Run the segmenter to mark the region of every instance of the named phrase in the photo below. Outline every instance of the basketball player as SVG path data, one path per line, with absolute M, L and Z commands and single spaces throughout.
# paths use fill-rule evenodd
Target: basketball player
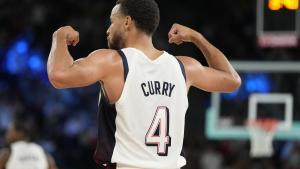
M 71 88 L 87 86 L 97 82 L 101 84 L 98 119 L 99 121 L 98 142 L 94 157 L 97 163 L 108 168 L 130 169 L 135 168 L 162 169 L 178 169 L 185 165 L 186 161 L 182 154 L 182 149 L 184 132 L 185 114 L 188 107 L 187 93 L 190 87 L 194 86 L 205 91 L 232 92 L 240 86 L 242 80 L 221 51 L 208 42 L 199 32 L 178 24 L 173 25 L 168 35 L 170 43 L 179 45 L 185 42 L 192 42 L 202 51 L 210 67 L 202 66 L 199 62 L 189 56 L 179 56 L 175 57 L 167 52 L 156 49 L 152 43 L 152 36 L 158 26 L 160 17 L 158 6 L 154 0 L 118 0 L 111 13 L 111 24 L 107 31 L 108 49 L 102 49 L 94 51 L 86 57 L 74 61 L 68 50 L 68 45 L 76 46 L 79 41 L 79 33 L 69 26 L 59 28 L 53 35 L 52 47 L 49 55 L 47 68 L 50 81 L 55 88 Z
M 45 153 L 42 147 L 32 142 L 29 142 L 29 134 L 30 130 L 29 130 L 28 126 L 24 125 L 24 121 L 15 120 L 7 131 L 6 134 L 6 141 L 10 144 L 9 148 L 4 149 L 0 150 L 0 169 L 57 169 L 56 165 L 53 159 L 50 155 Z

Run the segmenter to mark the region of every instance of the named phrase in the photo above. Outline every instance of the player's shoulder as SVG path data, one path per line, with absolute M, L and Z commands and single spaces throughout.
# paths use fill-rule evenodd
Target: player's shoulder
M 201 63 L 199 62 L 195 59 L 189 56 L 176 56 L 177 59 L 181 61 L 184 65 L 186 67 L 188 67 L 198 65 Z
M 203 69 L 203 67 L 201 63 L 194 58 L 187 56 L 176 56 L 177 59 L 181 61 L 184 66 L 185 71 L 186 75 L 186 82 L 189 88 L 191 86 L 194 80 L 193 81 L 194 75 L 200 75 L 198 74 L 199 72 L 199 68 L 202 69 Z
M 101 67 L 105 67 L 110 66 L 108 67 L 120 64 L 122 60 L 121 59 L 120 54 L 117 50 L 107 49 L 99 49 L 90 53 L 87 58 L 90 62 L 95 64 L 97 65 L 101 65 Z
M 119 58 L 119 52 L 117 50 L 107 49 L 98 49 L 94 51 L 89 54 L 89 57 L 91 57 L 99 59 L 106 59 L 110 60 L 111 59 L 115 59 Z

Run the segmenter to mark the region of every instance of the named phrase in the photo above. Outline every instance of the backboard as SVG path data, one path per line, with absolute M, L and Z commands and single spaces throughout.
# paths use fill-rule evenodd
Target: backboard
M 209 139 L 224 140 L 246 140 L 250 138 L 246 123 L 248 119 L 265 118 L 275 118 L 279 120 L 279 127 L 274 136 L 274 140 L 300 140 L 300 73 L 300 63 L 296 62 L 233 62 L 234 66 L 241 76 L 243 83 L 239 90 L 229 94 L 213 93 L 211 97 L 211 108 L 206 111 L 206 135 Z

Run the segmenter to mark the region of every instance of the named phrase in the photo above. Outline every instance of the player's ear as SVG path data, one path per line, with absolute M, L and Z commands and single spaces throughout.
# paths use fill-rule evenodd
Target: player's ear
M 132 20 L 131 16 L 126 16 L 125 18 L 125 22 L 124 27 L 125 25 L 125 30 L 130 30 L 130 28 L 133 24 L 133 20 Z

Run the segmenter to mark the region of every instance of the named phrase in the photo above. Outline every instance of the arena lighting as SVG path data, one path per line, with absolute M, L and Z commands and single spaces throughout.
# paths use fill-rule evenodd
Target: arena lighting
M 236 90 L 235 91 L 230 93 L 226 93 L 222 94 L 222 97 L 226 100 L 231 100 L 237 98 L 238 98 L 238 96 L 240 89 Z
M 26 60 L 29 48 L 29 43 L 27 39 L 23 38 L 19 39 L 9 47 L 6 53 L 5 64 L 5 69 L 8 73 L 13 74 L 17 74 L 23 72 L 26 68 Z
M 32 53 L 29 57 L 27 61 L 27 64 L 32 73 L 41 73 L 44 69 L 45 71 L 45 66 L 44 62 L 42 58 L 42 54 L 39 52 L 36 52 Z
M 14 47 L 17 53 L 20 54 L 24 54 L 28 52 L 28 49 L 29 45 L 27 40 L 26 39 L 22 39 L 18 41 L 14 44 Z
M 272 88 L 270 79 L 269 78 L 266 74 L 260 73 L 246 73 L 248 74 L 241 75 L 241 77 L 243 82 L 240 88 L 237 90 L 231 93 L 226 93 L 222 94 L 222 98 L 226 100 L 243 99 L 247 98 L 251 93 L 268 93 L 270 92 Z
M 42 52 L 38 49 L 31 49 L 29 40 L 26 38 L 19 38 L 10 46 L 6 52 L 4 62 L 4 71 L 8 73 L 13 75 L 17 75 L 21 74 L 28 73 L 27 75 L 31 76 L 32 75 L 41 74 L 46 71 L 45 70 L 45 65 Z
M 263 74 L 259 73 L 261 74 L 250 74 L 246 75 L 245 82 L 245 88 L 248 93 L 258 92 L 262 93 L 266 93 L 270 92 L 271 87 L 269 79 L 267 76 L 268 75 Z
M 289 10 L 295 10 L 299 9 L 299 0 L 269 0 L 268 3 L 268 8 L 271 10 L 275 10 L 273 11 L 279 10 L 283 8 L 285 8 Z

